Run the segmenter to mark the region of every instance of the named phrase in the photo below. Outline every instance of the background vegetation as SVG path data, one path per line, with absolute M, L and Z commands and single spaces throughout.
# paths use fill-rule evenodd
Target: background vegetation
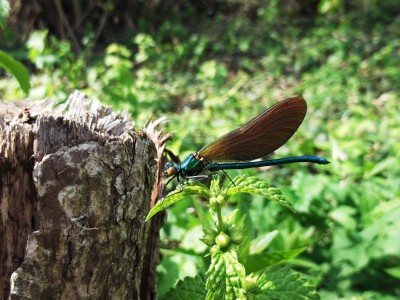
M 230 176 L 247 173 L 258 177 L 281 189 L 295 207 L 297 214 L 275 204 L 250 196 L 237 202 L 248 216 L 253 237 L 278 230 L 267 251 L 296 249 L 307 246 L 307 250 L 285 264 L 306 274 L 317 287 L 322 299 L 398 299 L 400 295 L 400 151 L 400 83 L 400 7 L 397 1 L 292 0 L 248 1 L 131 1 L 41 1 L 25 3 L 12 1 L 8 12 L 6 0 L 0 0 L 0 11 L 0 49 L 29 68 L 31 86 L 29 95 L 33 100 L 51 96 L 61 102 L 76 88 L 116 108 L 130 111 L 139 128 L 149 120 L 165 115 L 168 119 L 167 129 L 175 133 L 168 147 L 181 158 L 248 120 L 273 103 L 295 94 L 302 94 L 308 103 L 308 114 L 302 126 L 293 138 L 275 154 L 275 158 L 293 155 L 321 155 L 333 162 L 328 166 L 292 165 L 265 170 L 231 171 Z M 179 278 L 206 272 L 209 261 L 204 255 L 206 246 L 199 241 L 202 234 L 192 199 L 178 203 L 168 210 L 168 221 L 163 230 L 163 259 L 159 268 L 159 292 L 162 297 Z M 0 100 L 14 100 L 26 97 L 17 80 L 3 71 L 0 81 Z

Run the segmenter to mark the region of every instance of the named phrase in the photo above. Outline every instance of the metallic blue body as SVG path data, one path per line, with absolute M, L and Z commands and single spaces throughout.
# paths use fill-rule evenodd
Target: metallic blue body
M 302 162 L 307 162 L 321 164 L 329 164 L 330 162 L 324 158 L 319 157 L 315 156 L 298 156 L 294 157 L 291 157 L 279 159 L 270 160 L 262 161 L 246 162 L 240 163 L 210 163 L 204 168 L 210 171 L 214 171 L 232 169 L 242 169 L 260 167 L 278 165 L 293 163 Z
M 199 174 L 204 170 L 213 171 L 233 169 L 241 169 L 270 166 L 302 162 L 307 162 L 321 164 L 329 164 L 330 162 L 324 158 L 319 157 L 315 156 L 300 156 L 277 159 L 272 160 L 260 161 L 247 162 L 231 163 L 214 163 L 210 162 L 205 165 L 200 159 L 196 158 L 197 154 L 190 154 L 183 162 L 175 167 L 176 171 L 177 177 L 187 178 L 195 176 Z M 167 168 L 173 165 L 172 164 L 167 166 Z
M 179 175 L 184 178 L 194 176 L 198 174 L 204 170 L 205 168 L 205 164 L 201 161 L 197 159 L 196 159 L 194 154 L 190 154 L 181 164 L 176 166 L 176 170 Z

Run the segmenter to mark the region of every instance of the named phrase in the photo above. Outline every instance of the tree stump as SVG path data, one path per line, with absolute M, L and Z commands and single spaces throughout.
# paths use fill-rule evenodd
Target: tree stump
M 46 101 L 36 102 L 0 103 L 0 231 L 1 249 L 0 299 L 125 299 L 152 299 L 155 294 L 155 269 L 158 258 L 158 232 L 162 222 L 162 215 L 148 223 L 143 221 L 162 189 L 161 177 L 156 175 L 162 162 L 161 155 L 163 141 L 161 132 L 134 132 L 132 123 L 126 115 L 114 113 L 111 109 L 90 101 L 83 93 L 74 92 L 65 103 L 55 109 Z M 151 138 L 158 137 L 157 149 Z

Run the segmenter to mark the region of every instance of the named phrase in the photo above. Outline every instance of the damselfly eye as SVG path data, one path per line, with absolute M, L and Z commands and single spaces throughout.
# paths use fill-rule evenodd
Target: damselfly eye
M 170 176 L 172 176 L 176 174 L 176 169 L 174 165 L 172 164 L 174 163 L 169 162 L 165 164 L 164 174 L 169 177 Z

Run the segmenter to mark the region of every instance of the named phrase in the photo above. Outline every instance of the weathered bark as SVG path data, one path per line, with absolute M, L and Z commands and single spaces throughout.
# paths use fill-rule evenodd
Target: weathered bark
M 162 216 L 150 223 L 143 222 L 159 193 L 163 182 L 158 178 L 154 189 L 157 167 L 155 157 L 161 163 L 162 140 L 153 127 L 152 134 L 134 132 L 132 124 L 126 116 L 114 113 L 108 108 L 90 103 L 84 94 L 75 92 L 64 105 L 54 110 L 45 102 L 0 103 L 0 237 L 2 244 L 0 251 L 1 258 L 0 298 L 23 299 L 136 299 L 153 298 L 155 294 L 155 268 L 158 258 L 158 231 L 161 225 Z M 160 142 L 157 150 L 151 138 L 157 137 Z

